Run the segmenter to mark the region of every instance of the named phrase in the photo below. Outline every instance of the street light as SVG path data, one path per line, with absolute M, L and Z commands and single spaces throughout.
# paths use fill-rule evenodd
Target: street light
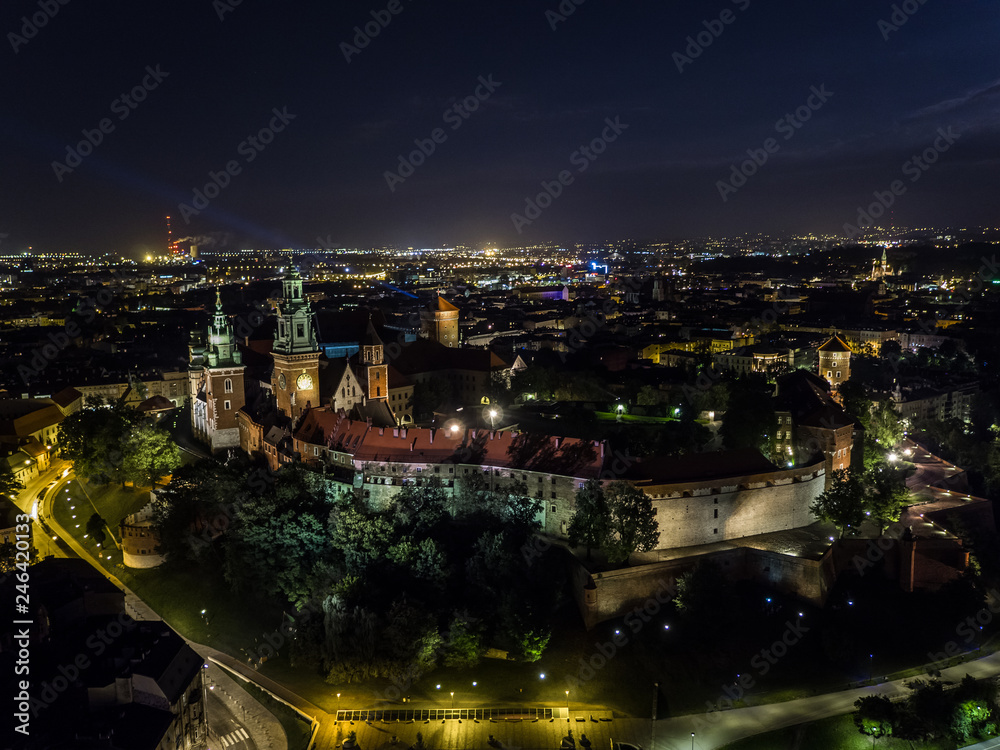
M 692 745 L 691 743 L 692 750 L 694 750 L 695 737 L 695 733 L 693 732 L 691 732 Z
M 452 691 L 450 692 L 451 698 L 451 708 L 454 709 L 454 691 Z

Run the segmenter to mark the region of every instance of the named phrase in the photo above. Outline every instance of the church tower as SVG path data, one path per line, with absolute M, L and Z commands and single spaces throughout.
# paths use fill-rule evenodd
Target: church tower
M 831 390 L 835 392 L 839 391 L 840 385 L 850 379 L 850 362 L 852 350 L 838 335 L 834 335 L 832 338 L 819 347 L 819 375 L 827 380 L 831 385 Z
M 369 319 L 364 340 L 361 349 L 361 363 L 366 373 L 366 380 L 365 385 L 367 399 L 388 400 L 388 367 L 384 360 L 384 348 L 383 343 L 377 333 L 371 320 Z
M 211 447 L 212 451 L 240 446 L 237 413 L 245 404 L 244 368 L 230 323 L 222 308 L 221 299 L 217 290 L 216 309 L 205 336 L 194 336 L 190 348 L 189 380 L 192 406 L 191 418 L 194 436 Z
M 459 312 L 458 308 L 450 303 L 442 297 L 438 297 L 427 309 L 421 311 L 421 332 L 423 336 L 451 348 L 459 347 L 458 336 L 458 318 Z
M 278 410 L 292 419 L 297 419 L 305 409 L 319 406 L 319 350 L 311 306 L 303 294 L 303 282 L 297 270 L 293 270 L 283 281 L 283 293 L 278 316 L 278 324 L 272 351 L 273 361 L 272 386 Z

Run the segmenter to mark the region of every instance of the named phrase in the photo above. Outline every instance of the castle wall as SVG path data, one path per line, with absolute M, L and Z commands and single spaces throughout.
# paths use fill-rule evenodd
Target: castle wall
M 737 539 L 749 536 L 803 527 L 816 521 L 808 508 L 824 490 L 824 470 L 818 466 L 802 470 L 788 471 L 731 480 L 731 483 L 664 485 L 642 489 L 654 497 L 653 504 L 660 531 L 659 549 L 693 546 Z
M 582 561 L 570 558 L 570 583 L 585 625 L 589 629 L 602 622 L 625 616 L 637 607 L 649 606 L 646 611 L 656 608 L 651 599 L 663 601 L 667 592 L 672 596 L 676 589 L 677 579 L 694 568 L 700 562 L 710 560 L 719 566 L 725 575 L 732 581 L 750 580 L 819 606 L 823 605 L 828 589 L 823 560 L 810 560 L 751 548 L 735 548 L 650 564 L 591 574 Z

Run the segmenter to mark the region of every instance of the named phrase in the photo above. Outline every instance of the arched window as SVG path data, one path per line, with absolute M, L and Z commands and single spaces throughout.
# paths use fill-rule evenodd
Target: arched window
M 225 393 L 233 393 L 233 383 L 231 379 L 227 378 L 224 384 L 224 389 Z

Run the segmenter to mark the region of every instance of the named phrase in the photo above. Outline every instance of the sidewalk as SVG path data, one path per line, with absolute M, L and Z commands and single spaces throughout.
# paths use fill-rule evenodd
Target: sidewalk
M 206 678 L 210 680 L 210 688 L 216 697 L 220 698 L 233 715 L 251 730 L 253 740 L 259 748 L 266 748 L 270 750 L 288 750 L 287 738 L 279 721 L 247 692 L 221 666 L 210 660 L 208 669 L 204 670 Z

